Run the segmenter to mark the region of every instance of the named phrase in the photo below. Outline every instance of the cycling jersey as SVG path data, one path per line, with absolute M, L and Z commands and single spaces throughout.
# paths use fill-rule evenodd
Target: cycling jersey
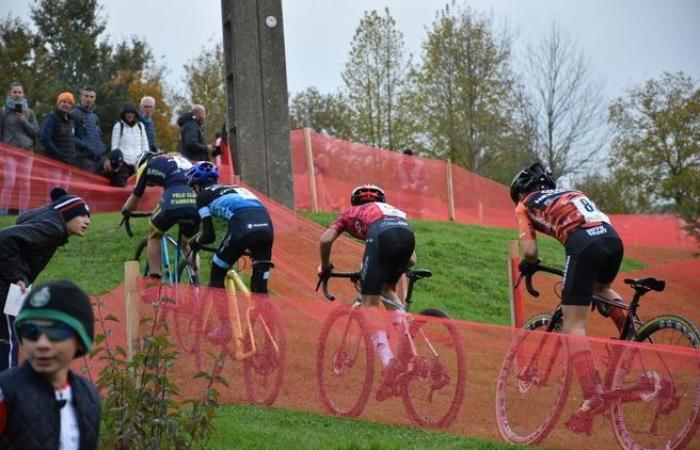
M 187 186 L 187 182 L 185 175 L 178 162 L 179 155 L 161 155 L 151 158 L 139 171 L 137 183 L 133 191 L 134 196 L 138 197 L 142 197 L 147 186 L 160 186 L 167 190 L 171 187 L 181 185 Z
M 256 196 L 246 188 L 236 186 L 217 184 L 208 186 L 197 195 L 197 208 L 202 219 L 211 216 L 219 217 L 228 221 L 233 215 L 241 211 L 252 208 L 264 208 L 264 206 Z
M 516 206 L 516 216 L 518 221 L 520 241 L 526 241 L 535 239 L 535 230 L 539 231 L 556 238 L 560 242 L 564 244 L 572 233 L 580 228 L 597 227 L 604 223 L 610 223 L 608 216 L 601 212 L 586 195 L 578 191 L 558 189 L 537 191 L 529 194 Z
M 339 233 L 344 231 L 356 238 L 365 240 L 370 226 L 377 221 L 386 217 L 394 217 L 400 219 L 405 223 L 406 214 L 402 211 L 384 202 L 371 202 L 360 205 L 351 207 L 343 211 L 330 226 L 334 230 Z

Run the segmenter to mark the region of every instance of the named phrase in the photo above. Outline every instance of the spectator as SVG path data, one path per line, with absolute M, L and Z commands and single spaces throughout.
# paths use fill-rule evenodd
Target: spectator
M 97 448 L 100 422 L 100 398 L 92 382 L 70 370 L 71 361 L 91 351 L 94 339 L 94 316 L 90 300 L 84 291 L 70 281 L 60 280 L 47 283 L 31 291 L 17 318 L 16 330 L 21 339 L 22 350 L 27 360 L 21 368 L 5 371 L 0 376 L 0 448 L 29 450 L 40 449 L 73 449 L 92 450 Z
M 152 117 L 155 109 L 155 99 L 151 96 L 143 96 L 140 102 L 141 110 L 139 117 L 139 121 L 144 125 L 146 132 L 150 151 L 154 153 L 158 152 L 158 146 L 156 134 L 155 124 Z
M 415 216 L 419 218 L 423 218 L 424 202 L 424 197 L 428 187 L 428 182 L 424 160 L 413 156 L 413 151 L 410 149 L 404 149 L 397 168 L 396 177 L 398 190 L 397 203 L 398 207 L 402 208 L 410 212 Z
M 43 119 L 41 131 L 41 142 L 44 147 L 46 156 L 67 164 L 74 164 L 76 157 L 76 150 L 74 136 L 74 122 L 69 114 L 74 104 L 74 97 L 72 93 L 68 92 L 63 92 L 58 96 L 56 109 Z M 54 187 L 59 186 L 68 186 L 71 172 L 56 165 L 47 169 L 47 175 L 50 179 L 48 184 L 49 190 Z
M 138 119 L 138 112 L 133 102 L 124 102 L 121 114 L 121 120 L 114 125 L 112 132 L 112 151 L 119 149 L 122 153 L 124 164 L 130 175 L 135 172 L 137 163 L 142 154 L 149 151 L 149 146 L 146 131 L 144 126 Z
M 181 128 L 180 133 L 179 150 L 181 154 L 193 162 L 200 161 L 210 161 L 215 146 L 206 143 L 203 125 L 206 118 L 206 109 L 201 105 L 193 105 L 191 112 L 181 115 L 178 119 L 177 123 Z
M 10 86 L 9 94 L 5 105 L 0 110 L 0 142 L 31 151 L 39 134 L 39 127 L 34 112 L 29 108 L 20 83 L 14 82 Z M 28 208 L 29 202 L 31 174 L 33 159 L 29 154 L 21 158 L 5 153 L 4 158 L 3 172 L 4 178 L 2 190 L 0 197 L 0 215 L 8 215 L 11 194 L 14 188 L 17 176 L 19 176 L 19 211 L 23 212 Z
M 111 151 L 107 157 L 105 157 L 101 165 L 101 169 L 97 173 L 109 179 L 111 185 L 122 187 L 126 185 L 128 179 L 133 173 L 130 166 L 125 165 L 124 162 L 123 154 L 119 148 Z
M 90 224 L 90 212 L 87 204 L 81 197 L 69 195 L 61 188 L 56 188 L 51 191 L 52 201 L 49 205 L 28 211 L 17 219 L 16 224 L 0 230 L 0 305 L 3 309 L 11 283 L 19 285 L 21 289 L 26 289 L 37 277 L 49 262 L 58 248 L 66 243 L 71 235 L 83 236 Z M 15 318 L 5 314 L 5 320 L 0 320 L 0 371 L 17 365 L 17 340 L 11 328 Z
M 75 164 L 76 166 L 94 173 L 98 171 L 100 162 L 106 152 L 105 146 L 102 140 L 102 135 L 99 117 L 93 111 L 96 100 L 96 93 L 94 88 L 87 87 L 82 89 L 81 95 L 80 104 L 74 107 L 70 114 L 75 123 L 76 160 Z

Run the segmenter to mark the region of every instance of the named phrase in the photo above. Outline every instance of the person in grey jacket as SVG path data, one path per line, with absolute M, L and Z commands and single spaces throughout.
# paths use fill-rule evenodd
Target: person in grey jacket
M 90 211 L 86 202 L 81 197 L 67 194 L 63 188 L 56 188 L 51 191 L 51 203 L 43 207 L 30 210 L 18 217 L 16 224 L 0 230 L 0 307 L 4 311 L 5 304 L 10 285 L 14 283 L 25 290 L 40 274 L 52 258 L 58 247 L 63 246 L 71 235 L 83 236 L 90 224 Z M 18 347 L 16 337 L 12 331 L 14 316 L 4 314 L 4 320 L 0 320 L 0 371 L 17 365 Z
M 28 106 L 24 93 L 23 86 L 17 82 L 13 82 L 10 86 L 9 93 L 4 106 L 0 108 L 0 142 L 32 152 L 39 133 L 39 126 L 35 114 Z M 12 192 L 17 187 L 19 201 L 17 205 L 20 213 L 28 209 L 30 194 L 31 174 L 33 159 L 28 153 L 25 158 L 4 150 L 3 181 L 2 190 L 0 194 L 0 215 L 7 215 L 9 211 Z

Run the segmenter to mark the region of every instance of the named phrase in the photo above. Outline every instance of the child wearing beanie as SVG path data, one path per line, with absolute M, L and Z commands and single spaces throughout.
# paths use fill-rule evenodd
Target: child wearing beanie
M 94 317 L 90 300 L 83 290 L 69 280 L 59 280 L 44 284 L 33 289 L 25 301 L 14 323 L 14 328 L 21 341 L 26 360 L 22 367 L 0 372 L 0 448 L 35 449 L 96 449 L 99 435 L 100 413 L 99 395 L 89 380 L 71 371 L 70 366 L 74 359 L 91 351 L 94 339 Z
M 17 284 L 22 290 L 30 286 L 50 261 L 57 249 L 65 244 L 72 235 L 83 236 L 90 224 L 90 211 L 88 205 L 81 197 L 68 194 L 63 188 L 55 188 L 51 193 L 52 202 L 44 207 L 30 210 L 19 216 L 15 225 L 0 230 L 0 306 L 3 310 L 11 283 Z M 12 325 L 15 317 L 3 313 L 0 317 L 0 371 L 12 367 L 16 367 L 18 363 L 18 343 Z

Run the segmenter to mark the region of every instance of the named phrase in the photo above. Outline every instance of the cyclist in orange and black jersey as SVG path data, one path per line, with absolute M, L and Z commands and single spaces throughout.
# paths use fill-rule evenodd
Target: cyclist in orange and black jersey
M 333 243 L 343 231 L 365 241 L 365 251 L 363 256 L 360 283 L 363 306 L 379 307 L 381 295 L 400 304 L 396 290 L 398 281 L 405 270 L 415 263 L 415 236 L 407 221 L 405 213 L 386 203 L 385 192 L 375 185 L 365 185 L 355 188 L 351 196 L 351 207 L 341 213 L 320 238 L 320 249 L 321 263 L 318 269 L 319 277 L 323 277 L 332 270 L 330 258 Z M 406 369 L 400 349 L 398 357 L 395 357 L 389 345 L 387 333 L 381 320 L 369 323 L 371 339 L 375 345 L 384 369 L 376 399 L 382 401 L 396 394 L 395 382 L 397 375 Z M 402 310 L 394 313 L 401 314 Z
M 516 203 L 516 215 L 519 227 L 519 236 L 524 258 L 520 265 L 520 271 L 526 274 L 531 272 L 539 261 L 537 255 L 536 230 L 556 238 L 565 247 L 566 257 L 562 295 L 563 333 L 585 336 L 587 316 L 593 293 L 611 300 L 619 300 L 619 296 L 611 287 L 620 267 L 623 255 L 623 244 L 606 215 L 582 192 L 572 190 L 556 189 L 556 184 L 551 175 L 539 162 L 518 172 L 511 185 L 510 192 L 512 200 Z M 582 406 L 566 424 L 574 431 L 589 433 L 593 417 L 604 405 L 601 395 L 600 379 L 596 371 L 588 342 L 583 339 L 573 339 L 571 343 L 571 360 L 580 381 L 585 400 Z
M 148 237 L 147 250 L 149 266 L 149 277 L 160 278 L 161 253 L 160 242 L 161 236 L 174 225 L 179 223 L 184 239 L 184 252 L 188 253 L 187 242 L 198 232 L 200 219 L 196 207 L 196 196 L 187 183 L 185 172 L 191 168 L 192 164 L 182 156 L 175 154 L 157 154 L 147 151 L 141 158 L 138 165 L 136 186 L 122 208 L 122 214 L 127 215 L 136 210 L 147 186 L 161 186 L 164 190 L 160 201 L 152 213 L 150 219 L 151 230 Z

